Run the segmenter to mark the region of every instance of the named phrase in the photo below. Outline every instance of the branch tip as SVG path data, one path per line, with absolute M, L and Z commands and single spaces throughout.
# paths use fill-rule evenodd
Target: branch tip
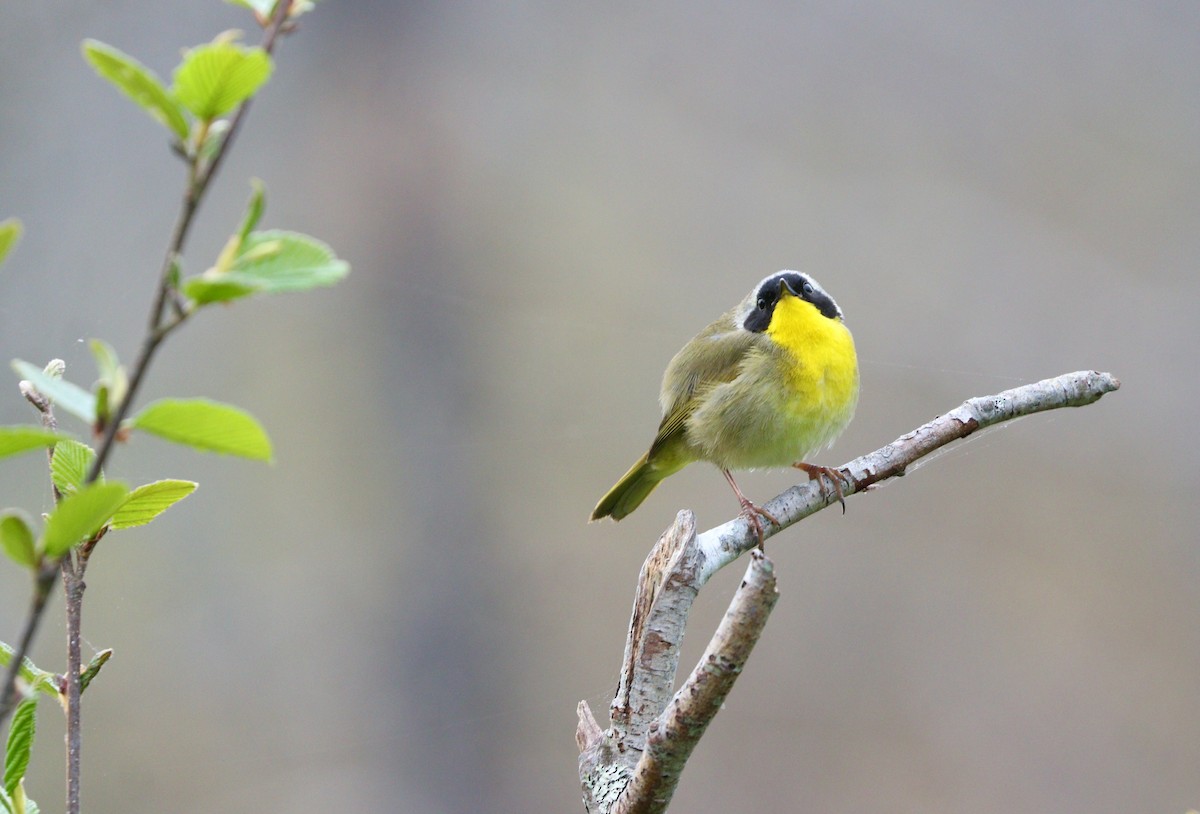
M 51 402 L 37 390 L 35 386 L 29 380 L 20 380 L 18 384 L 19 390 L 24 398 L 41 413 L 45 413 L 51 408 Z

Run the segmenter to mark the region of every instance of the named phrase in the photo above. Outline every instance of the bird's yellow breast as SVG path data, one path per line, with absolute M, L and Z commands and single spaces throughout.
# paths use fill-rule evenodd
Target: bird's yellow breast
M 850 420 L 857 403 L 859 380 L 856 354 L 852 336 L 840 318 L 827 318 L 812 304 L 793 296 L 782 296 L 776 307 L 766 334 L 787 353 L 790 362 L 785 377 L 787 386 L 793 391 L 787 400 L 788 408 L 797 418 L 827 427 L 815 427 L 818 436 L 823 436 L 821 446 L 831 442 Z

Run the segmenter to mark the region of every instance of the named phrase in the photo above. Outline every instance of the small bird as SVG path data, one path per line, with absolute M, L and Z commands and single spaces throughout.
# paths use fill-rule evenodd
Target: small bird
M 810 275 L 785 269 L 762 280 L 740 304 L 709 325 L 679 351 L 666 368 L 660 395 L 662 419 L 650 448 L 599 502 L 590 516 L 593 521 L 609 516 L 618 521 L 634 511 L 661 481 L 694 461 L 709 461 L 721 470 L 741 503 L 742 513 L 762 541 L 760 516 L 779 526 L 778 520 L 743 495 L 730 470 L 794 466 L 807 472 L 811 480 L 827 476 L 842 501 L 841 475 L 835 469 L 804 463 L 804 458 L 832 444 L 853 417 L 859 395 L 859 377 L 854 342 L 837 304 Z

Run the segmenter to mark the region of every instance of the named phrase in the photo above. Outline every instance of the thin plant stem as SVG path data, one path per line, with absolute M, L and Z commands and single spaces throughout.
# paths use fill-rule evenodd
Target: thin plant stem
M 73 557 L 69 551 L 61 560 L 66 610 L 67 633 L 66 714 L 67 783 L 66 798 L 66 811 L 78 814 L 80 807 L 82 728 L 80 699 L 81 695 L 80 671 L 81 659 L 80 641 L 81 637 L 82 598 L 86 586 Z
M 35 581 L 30 610 L 27 616 L 25 625 L 10 663 L 0 699 L 0 723 L 5 721 L 16 705 L 17 699 L 16 687 L 21 665 L 28 652 L 39 625 L 47 601 L 59 573 L 58 568 L 54 566 L 42 566 Z
M 16 682 L 22 664 L 30 648 L 44 612 L 46 604 L 59 572 L 58 564 L 54 562 L 39 564 L 34 586 L 30 609 L 25 625 L 7 672 L 0 696 L 0 725 L 11 713 L 17 703 Z M 57 430 L 57 423 L 50 400 L 31 388 L 22 388 L 24 397 L 41 413 L 41 422 L 44 428 L 53 432 Z M 52 495 L 56 504 L 63 496 L 51 478 Z M 47 449 L 48 465 L 53 463 L 53 446 Z

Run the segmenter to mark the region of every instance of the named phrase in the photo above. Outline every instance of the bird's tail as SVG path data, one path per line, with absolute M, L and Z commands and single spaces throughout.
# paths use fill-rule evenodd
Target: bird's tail
M 620 520 L 635 510 L 661 481 L 681 467 L 664 469 L 659 462 L 651 461 L 648 453 L 642 456 L 607 494 L 599 501 L 592 514 L 590 519 L 594 521 L 607 517 Z

